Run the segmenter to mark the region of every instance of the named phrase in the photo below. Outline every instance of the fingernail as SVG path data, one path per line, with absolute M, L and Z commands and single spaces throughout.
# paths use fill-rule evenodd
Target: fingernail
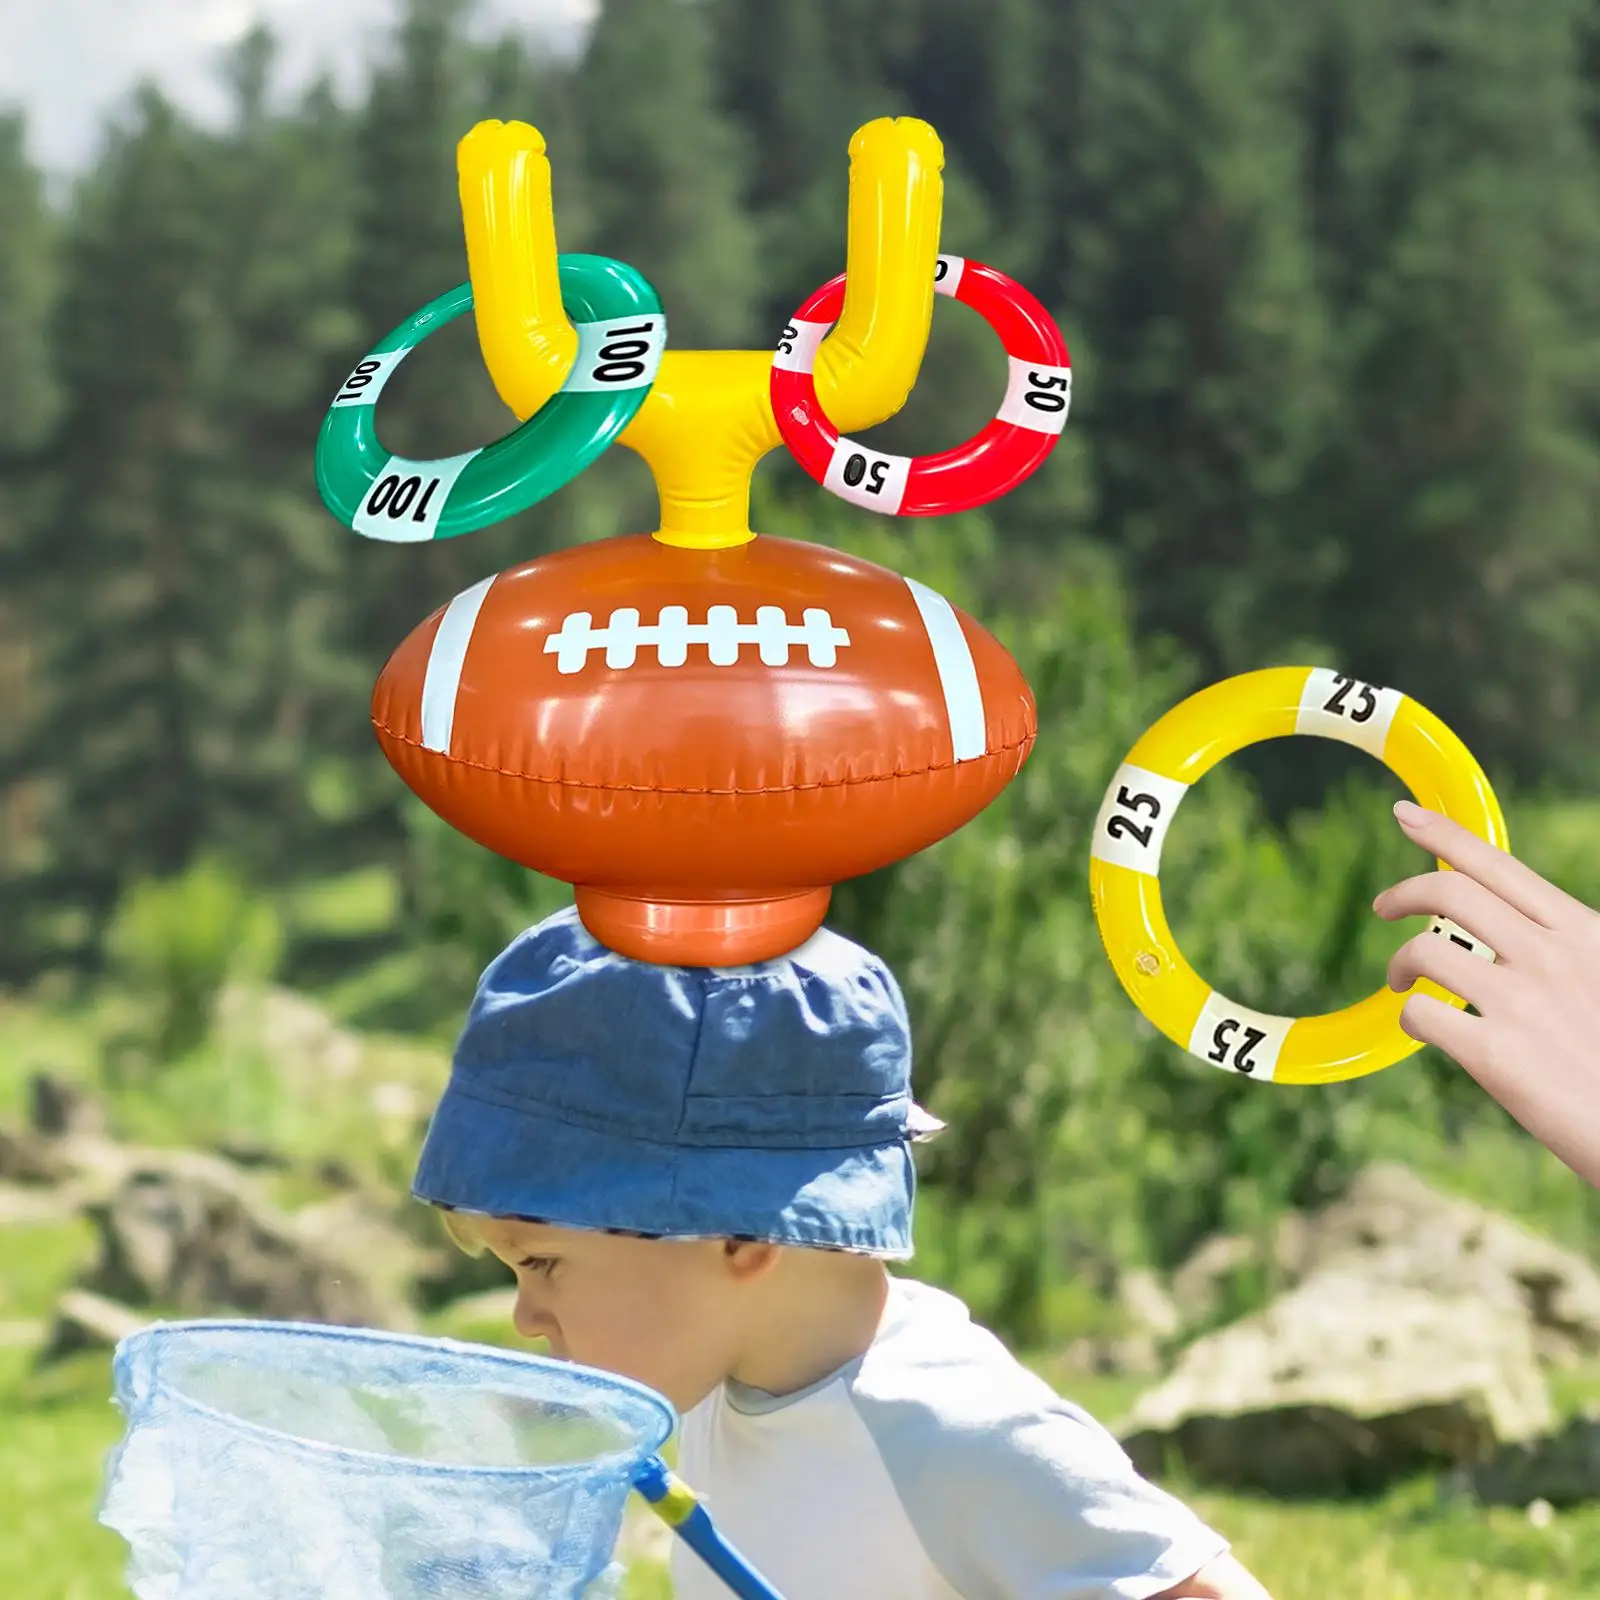
M 1420 826 L 1434 814 L 1408 800 L 1402 800 L 1395 803 L 1393 810 L 1398 821 L 1405 826 Z

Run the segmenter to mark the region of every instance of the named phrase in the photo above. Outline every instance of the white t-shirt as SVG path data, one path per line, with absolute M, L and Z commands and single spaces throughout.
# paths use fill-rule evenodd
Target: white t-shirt
M 895 1278 L 879 1332 L 865 1355 L 805 1390 L 777 1397 L 729 1381 L 683 1418 L 678 1472 L 701 1497 L 726 1538 L 789 1600 L 1149 1600 L 1226 1552 L 1229 1544 L 1174 1498 L 1140 1478 L 1112 1434 L 1026 1369 L 949 1294 Z M 677 1600 L 729 1600 L 728 1592 L 693 1552 L 674 1540 L 671 1571 Z

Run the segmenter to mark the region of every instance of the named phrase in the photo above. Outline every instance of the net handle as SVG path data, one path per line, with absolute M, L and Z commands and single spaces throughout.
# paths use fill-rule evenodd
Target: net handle
M 695 1492 L 669 1469 L 660 1457 L 652 1456 L 634 1473 L 633 1486 L 668 1527 L 692 1549 L 739 1600 L 783 1600 L 783 1596 L 720 1533 Z

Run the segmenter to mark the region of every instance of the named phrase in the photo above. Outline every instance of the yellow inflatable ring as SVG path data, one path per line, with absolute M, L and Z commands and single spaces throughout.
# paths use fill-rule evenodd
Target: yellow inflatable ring
M 1250 744 L 1296 734 L 1332 738 L 1367 751 L 1400 777 L 1419 805 L 1443 813 L 1502 850 L 1509 844 L 1500 805 L 1481 767 L 1451 729 L 1410 697 L 1324 668 L 1291 667 L 1245 673 L 1202 690 L 1169 711 L 1140 738 L 1112 779 L 1096 820 L 1091 855 L 1091 895 L 1102 940 L 1122 985 L 1139 1009 L 1163 1034 L 1201 1060 L 1236 1074 L 1283 1083 L 1330 1083 L 1377 1072 L 1422 1048 L 1398 1024 L 1405 996 L 1385 988 L 1341 1011 L 1299 1019 L 1256 1012 L 1216 992 L 1190 967 L 1176 947 L 1162 907 L 1158 876 L 1163 840 L 1184 793 L 1216 764 Z M 1490 961 L 1495 953 L 1441 918 L 1432 927 Z M 1417 988 L 1460 1008 L 1464 1002 L 1424 979 Z

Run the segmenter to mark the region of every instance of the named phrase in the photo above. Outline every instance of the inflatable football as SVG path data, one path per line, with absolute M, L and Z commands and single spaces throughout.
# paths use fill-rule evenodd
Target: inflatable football
M 387 662 L 374 691 L 371 719 L 386 756 L 409 787 L 449 824 L 500 855 L 575 886 L 578 912 L 596 938 L 628 957 L 672 964 L 726 966 L 767 959 L 800 945 L 822 923 L 833 883 L 889 865 L 948 835 L 982 810 L 1022 768 L 1037 734 L 1036 706 L 1018 665 L 991 634 L 932 590 L 879 566 L 819 545 L 762 536 L 730 548 L 686 550 L 642 534 L 609 538 L 556 553 L 481 581 L 418 626 Z

